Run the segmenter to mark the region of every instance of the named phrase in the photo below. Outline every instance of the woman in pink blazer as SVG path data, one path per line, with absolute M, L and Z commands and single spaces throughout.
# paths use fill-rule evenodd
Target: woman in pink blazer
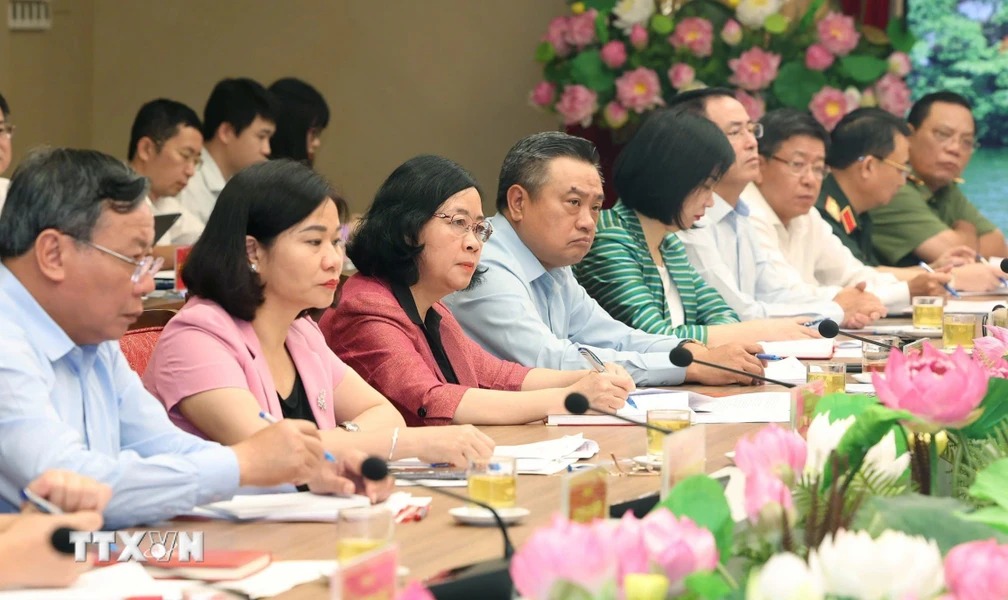
M 164 329 L 143 378 L 146 387 L 163 402 L 172 420 L 184 429 L 227 445 L 242 440 L 267 424 L 260 411 L 276 419 L 297 418 L 312 421 L 320 428 L 323 445 L 335 455 L 368 453 L 392 459 L 418 456 L 426 461 L 465 464 L 466 459 L 491 455 L 494 442 L 473 427 L 455 427 L 437 434 L 421 429 L 409 429 L 391 403 L 334 355 L 306 311 L 331 305 L 344 259 L 337 208 L 328 184 L 309 168 L 291 161 L 279 160 L 250 166 L 231 179 L 220 195 L 204 231 L 183 268 L 182 276 L 191 298 Z
M 565 412 L 564 399 L 572 392 L 581 392 L 596 406 L 613 410 L 621 408 L 634 385 L 629 375 L 618 365 L 606 365 L 607 373 L 529 368 L 494 357 L 469 338 L 440 299 L 472 284 L 481 274 L 478 265 L 483 244 L 493 232 L 490 223 L 484 219 L 480 194 L 472 177 L 455 162 L 436 156 L 417 156 L 397 168 L 383 184 L 357 230 L 348 253 L 360 272 L 345 283 L 339 305 L 325 314 L 320 324 L 332 349 L 394 403 L 409 424 L 522 424 Z

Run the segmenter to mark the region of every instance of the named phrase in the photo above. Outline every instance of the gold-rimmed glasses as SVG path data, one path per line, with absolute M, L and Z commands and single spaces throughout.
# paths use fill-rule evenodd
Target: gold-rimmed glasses
M 938 144 L 944 146 L 949 142 L 954 140 L 960 149 L 965 152 L 971 152 L 979 148 L 980 144 L 972 134 L 962 134 L 956 135 L 956 131 L 940 127 L 930 129 L 930 135 Z
M 911 166 L 906 164 L 900 163 L 889 158 L 870 155 L 872 157 L 894 168 L 905 178 L 912 178 L 913 170 Z M 859 161 L 863 161 L 868 158 L 868 155 L 857 158 Z
M 164 258 L 151 255 L 147 255 L 138 260 L 129 257 L 96 243 L 78 238 L 73 238 L 77 241 L 135 267 L 130 279 L 133 284 L 138 284 L 147 274 L 154 276 L 160 269 L 164 262 Z
M 764 132 L 764 128 L 762 123 L 747 123 L 735 126 L 734 126 L 724 133 L 725 135 L 730 138 L 736 137 L 747 131 L 752 134 L 755 139 L 761 139 Z
M 451 216 L 444 213 L 435 213 L 433 217 L 447 220 L 459 236 L 464 236 L 467 232 L 471 231 L 479 241 L 485 243 L 489 238 L 493 231 L 493 227 L 489 221 L 470 222 L 468 217 L 459 214 Z
M 799 158 L 789 160 L 770 154 L 770 158 L 786 165 L 790 173 L 796 176 L 800 176 L 808 170 L 814 178 L 821 180 L 830 172 L 829 167 L 823 163 L 810 162 Z

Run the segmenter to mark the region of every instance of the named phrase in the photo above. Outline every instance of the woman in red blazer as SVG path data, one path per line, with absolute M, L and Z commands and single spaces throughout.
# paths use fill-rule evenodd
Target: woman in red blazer
M 530 368 L 496 358 L 467 337 L 441 298 L 474 284 L 482 274 L 478 266 L 483 244 L 493 232 L 489 222 L 484 220 L 480 194 L 471 175 L 449 159 L 428 155 L 415 157 L 397 168 L 381 186 L 369 211 L 362 220 L 347 251 L 359 271 L 345 283 L 339 305 L 325 314 L 319 324 L 331 349 L 398 408 L 408 424 L 521 424 L 543 419 L 549 414 L 565 414 L 564 399 L 572 392 L 582 393 L 596 406 L 613 410 L 622 407 L 634 384 L 623 368 L 606 364 L 607 373 Z

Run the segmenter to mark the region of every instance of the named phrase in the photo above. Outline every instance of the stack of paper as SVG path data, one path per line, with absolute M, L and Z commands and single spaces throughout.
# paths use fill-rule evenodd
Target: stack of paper
M 732 423 L 759 423 L 788 422 L 790 418 L 790 405 L 791 401 L 789 392 L 756 392 L 715 398 L 697 395 L 691 400 L 691 408 L 695 409 L 694 423 L 703 424 Z
M 341 509 L 370 506 L 370 500 L 366 497 L 357 495 L 346 497 L 319 495 L 309 492 L 251 495 L 238 495 L 230 500 L 203 505 L 195 508 L 190 515 L 219 519 L 244 520 L 300 521 L 335 521 Z
M 949 299 L 944 309 L 944 313 L 959 313 L 986 314 L 992 312 L 996 306 L 1005 306 L 1005 301 L 1001 300 L 985 301 L 959 300 Z
M 644 388 L 631 394 L 630 398 L 635 406 L 629 402 L 616 413 L 637 422 L 646 422 L 647 411 L 659 409 L 680 409 L 689 407 L 689 394 L 685 392 L 676 392 Z M 626 425 L 631 424 L 612 416 L 589 412 L 582 415 L 565 414 L 549 415 L 547 419 L 547 425 Z
M 874 325 L 864 329 L 859 330 L 849 329 L 841 329 L 841 333 L 851 332 L 862 336 L 871 335 L 893 335 L 916 338 L 931 337 L 939 338 L 943 335 L 941 328 L 933 329 L 922 329 L 916 328 L 911 324 L 905 325 Z
M 766 342 L 758 342 L 763 348 L 764 353 L 785 357 L 793 357 L 801 359 L 830 359 L 833 354 L 833 340 L 829 338 L 810 338 L 801 340 Z
M 592 440 L 587 440 L 580 434 L 565 436 L 563 438 L 513 446 L 497 446 L 494 451 L 495 456 L 515 457 L 517 469 L 520 474 L 538 474 L 547 475 L 563 471 L 570 465 L 581 459 L 590 458 L 599 452 L 599 444 Z
M 764 373 L 766 377 L 788 383 L 802 384 L 805 383 L 807 370 L 804 364 L 800 362 L 797 358 L 791 357 L 782 360 L 769 362 L 765 369 Z

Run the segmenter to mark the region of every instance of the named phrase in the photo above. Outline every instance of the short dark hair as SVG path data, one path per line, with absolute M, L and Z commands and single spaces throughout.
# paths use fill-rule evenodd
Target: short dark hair
M 360 273 L 385 280 L 390 283 L 411 286 L 419 281 L 418 259 L 424 248 L 419 241 L 420 230 L 429 221 L 442 203 L 455 194 L 469 188 L 480 189 L 473 176 L 458 164 L 446 158 L 432 155 L 421 155 L 410 159 L 395 169 L 381 185 L 370 208 L 362 218 L 347 249 L 347 254 Z M 476 283 L 485 270 L 478 269 L 470 285 Z
M 0 110 L 5 118 L 10 115 L 10 108 L 8 103 L 2 94 L 0 94 Z
M 271 158 L 287 158 L 309 163 L 309 157 L 307 151 L 307 133 L 313 129 L 321 130 L 327 127 L 330 117 L 329 108 L 324 98 L 314 87 L 299 79 L 290 77 L 280 79 L 273 83 L 268 90 L 276 98 L 278 106 L 275 116 L 276 130 L 271 139 Z
M 809 112 L 791 108 L 779 108 L 766 113 L 759 121 L 763 126 L 763 135 L 758 141 L 758 148 L 759 154 L 769 157 L 777 152 L 782 144 L 793 137 L 804 136 L 819 140 L 824 144 L 824 149 L 827 154 L 830 146 L 830 137 L 827 131 Z
M 148 137 L 159 147 L 165 142 L 177 134 L 181 127 L 191 127 L 202 132 L 202 124 L 196 113 L 186 105 L 170 99 L 159 98 L 146 103 L 139 110 L 135 118 L 131 129 L 128 152 L 128 160 L 132 161 L 135 157 L 139 141 L 144 137 Z
M 229 123 L 238 135 L 253 122 L 257 116 L 265 120 L 275 123 L 277 108 L 276 98 L 259 83 L 249 78 L 228 78 L 220 81 L 215 85 L 207 101 L 204 111 L 203 136 L 208 141 L 214 138 L 217 130 L 222 123 Z
M 687 113 L 664 109 L 652 113 L 643 123 L 621 152 L 614 166 L 614 182 L 620 199 L 625 205 L 665 224 L 683 228 L 682 208 L 687 196 L 710 180 L 718 181 L 735 162 L 735 154 L 726 137 L 715 124 L 706 118 Z
M 510 187 L 517 184 L 523 187 L 533 196 L 547 183 L 549 163 L 555 158 L 564 157 L 591 163 L 602 176 L 598 151 L 593 143 L 585 139 L 554 130 L 530 135 L 518 141 L 508 152 L 504 158 L 499 176 L 496 203 L 497 210 L 502 213 L 507 207 L 507 192 Z
M 710 118 L 706 111 L 706 106 L 709 99 L 717 97 L 724 97 L 736 99 L 734 92 L 728 88 L 718 87 L 711 87 L 687 91 L 679 93 L 672 97 L 668 104 L 668 108 L 676 111 L 687 112 L 701 117 Z
M 147 180 L 136 173 L 120 160 L 97 151 L 60 148 L 42 148 L 31 153 L 21 162 L 13 175 L 0 219 L 0 259 L 19 256 L 30 250 L 39 234 L 46 229 L 55 229 L 79 240 L 90 240 L 99 217 L 106 206 L 119 213 L 130 213 L 146 198 Z
M 278 235 L 305 219 L 331 196 L 331 187 L 327 181 L 307 166 L 289 159 L 258 163 L 242 170 L 228 181 L 219 196 L 203 232 L 194 246 L 182 270 L 182 277 L 191 294 L 214 301 L 233 317 L 251 322 L 264 299 L 264 287 L 258 275 L 250 269 L 246 249 L 246 236 L 252 236 L 266 248 L 270 247 Z
M 841 119 L 831 133 L 831 143 L 827 157 L 827 164 L 834 169 L 843 169 L 858 161 L 861 157 L 868 156 L 885 157 L 892 153 L 895 148 L 895 139 L 897 135 L 909 136 L 911 131 L 906 121 L 882 109 L 871 107 L 857 109 L 846 115 Z
M 925 95 L 915 102 L 908 113 L 907 122 L 916 129 L 926 120 L 929 115 L 932 105 L 939 102 L 953 104 L 961 106 L 969 110 L 972 116 L 973 107 L 968 99 L 957 93 L 947 90 L 933 92 Z

